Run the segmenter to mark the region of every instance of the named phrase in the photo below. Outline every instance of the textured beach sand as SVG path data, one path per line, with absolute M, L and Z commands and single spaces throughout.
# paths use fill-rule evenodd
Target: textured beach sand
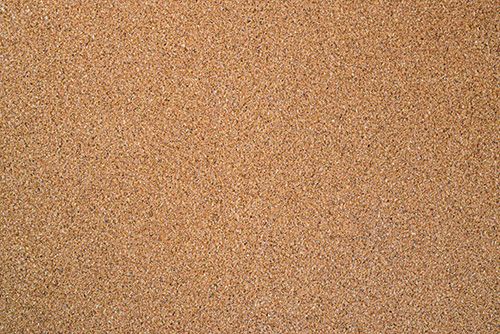
M 4 1 L 0 2 L 0 333 L 497 333 L 499 329 L 497 216 L 498 210 L 498 1 Z

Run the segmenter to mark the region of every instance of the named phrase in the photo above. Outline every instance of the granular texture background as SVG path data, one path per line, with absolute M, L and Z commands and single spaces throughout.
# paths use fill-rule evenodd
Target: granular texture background
M 499 328 L 497 218 L 498 190 L 498 1 L 1 1 L 0 6 L 1 78 L 0 99 L 0 333 L 497 333 Z

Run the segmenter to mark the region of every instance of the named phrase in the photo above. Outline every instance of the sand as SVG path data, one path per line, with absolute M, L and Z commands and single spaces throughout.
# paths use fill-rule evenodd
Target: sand
M 497 216 L 498 210 L 498 1 L 7 1 L 0 2 L 0 333 L 497 333 L 499 328 Z

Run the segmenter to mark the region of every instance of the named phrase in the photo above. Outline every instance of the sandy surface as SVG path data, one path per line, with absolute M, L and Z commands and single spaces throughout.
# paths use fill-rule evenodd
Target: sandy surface
M 0 7 L 0 333 L 496 333 L 499 329 L 497 216 L 498 210 L 498 1 L 37 1 L 1 1 Z

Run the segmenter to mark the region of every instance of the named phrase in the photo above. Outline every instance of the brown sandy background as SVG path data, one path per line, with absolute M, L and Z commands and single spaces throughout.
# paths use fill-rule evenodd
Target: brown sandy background
M 0 119 L 0 333 L 499 333 L 497 216 L 498 202 L 498 80 L 498 1 L 1 1 L 0 6 L 1 60 Z

